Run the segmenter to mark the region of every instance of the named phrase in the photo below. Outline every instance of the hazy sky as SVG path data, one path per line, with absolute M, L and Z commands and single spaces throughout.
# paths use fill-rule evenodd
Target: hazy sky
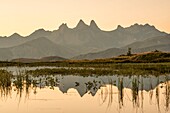
M 135 23 L 139 23 L 143 24 L 148 23 L 156 26 L 160 30 L 170 33 L 170 0 L 0 0 L 0 35 L 2 36 L 6 35 L 8 36 L 16 32 L 22 35 L 27 35 L 31 33 L 35 30 L 41 28 L 48 30 L 53 30 L 57 29 L 62 23 L 66 23 L 71 28 L 75 27 L 79 20 L 83 19 L 85 23 L 89 24 L 92 19 L 95 20 L 99 27 L 104 30 L 111 30 L 116 29 L 117 25 L 121 25 L 124 27 L 129 26 Z

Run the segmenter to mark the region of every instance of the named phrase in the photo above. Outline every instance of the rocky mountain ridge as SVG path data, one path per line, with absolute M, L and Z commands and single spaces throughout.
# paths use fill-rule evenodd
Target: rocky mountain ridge
M 100 29 L 97 25 L 95 21 L 93 19 L 90 23 L 90 25 L 85 24 L 82 19 L 80 20 L 75 28 L 69 28 L 66 23 L 64 23 L 60 26 L 58 30 L 51 31 L 47 31 L 43 29 L 41 29 L 37 30 L 28 36 L 24 37 L 16 33 L 8 37 L 0 37 L 0 60 L 9 60 L 19 58 L 38 58 L 50 56 L 57 56 L 67 58 L 77 58 L 74 56 L 78 56 L 84 54 L 95 53 L 103 51 L 112 48 L 117 48 L 122 50 L 127 49 L 128 45 L 145 41 L 146 40 L 157 39 L 158 41 L 157 37 L 163 37 L 169 34 L 160 31 L 155 28 L 155 27 L 148 24 L 143 25 L 135 24 L 129 27 L 125 28 L 119 25 L 118 25 L 117 29 L 110 31 L 105 31 Z M 114 52 L 109 54 L 117 55 L 120 52 L 116 51 L 111 51 Z M 159 45 L 164 44 L 165 44 L 163 40 Z M 151 46 L 155 46 L 157 45 L 151 44 Z M 104 58 L 101 54 L 100 58 Z M 142 46 L 143 49 L 146 46 Z M 151 41 L 152 43 L 155 41 Z M 169 44 L 166 42 L 165 40 L 166 44 Z M 97 58 L 99 57 L 94 57 Z

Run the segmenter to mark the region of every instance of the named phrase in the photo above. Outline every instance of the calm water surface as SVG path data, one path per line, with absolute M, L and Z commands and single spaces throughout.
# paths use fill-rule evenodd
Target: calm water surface
M 92 76 L 86 77 L 69 75 L 65 76 L 57 75 L 39 76 L 37 77 L 29 75 L 23 77 L 15 76 L 9 79 L 5 80 L 0 80 L 0 90 L 1 94 L 0 101 L 0 112 L 3 113 L 152 113 L 170 113 L 169 107 L 170 101 L 170 75 L 152 76 L 119 76 L 115 75 L 111 76 Z

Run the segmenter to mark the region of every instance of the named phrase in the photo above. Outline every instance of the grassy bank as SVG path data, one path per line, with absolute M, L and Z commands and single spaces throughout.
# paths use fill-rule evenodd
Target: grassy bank
M 111 64 L 113 65 L 106 65 L 104 66 L 100 65 L 94 66 L 90 66 L 94 68 L 85 67 L 83 68 L 72 68 L 74 67 L 66 68 L 62 68 L 48 69 L 50 68 L 39 69 L 27 71 L 27 74 L 31 74 L 36 76 L 41 75 L 53 75 L 57 74 L 66 75 L 79 75 L 83 76 L 96 75 L 111 75 L 115 74 L 120 75 L 154 75 L 156 76 L 164 74 L 169 74 L 170 72 L 170 64 L 113 64 L 115 65 Z
M 27 66 L 31 67 L 40 66 L 48 66 L 65 67 L 111 67 L 117 64 L 125 64 L 127 63 L 131 65 L 131 63 L 136 64 L 136 63 L 138 64 L 140 63 L 142 65 L 148 63 L 150 64 L 148 65 L 157 64 L 155 65 L 164 64 L 162 65 L 170 63 L 170 53 L 163 52 L 157 51 L 155 52 L 141 53 L 137 54 L 133 54 L 126 56 L 128 55 L 122 55 L 115 57 L 102 59 L 88 60 L 66 60 L 62 61 L 46 62 L 37 62 L 23 63 L 22 60 L 19 62 L 15 62 L 1 61 L 0 63 L 0 67 L 15 66 Z
M 104 59 L 86 60 L 67 60 L 63 61 L 47 62 L 34 62 L 30 63 L 14 62 L 0 62 L 0 66 L 2 67 L 15 66 L 22 67 L 26 67 L 49 66 L 61 67 L 62 68 L 51 69 L 43 68 L 45 69 L 40 69 L 29 71 L 27 71 L 28 74 L 39 75 L 59 74 L 66 75 L 71 75 L 69 74 L 76 75 L 86 76 L 89 75 L 111 75 L 115 74 L 122 75 L 152 75 L 169 74 L 170 72 L 170 53 L 168 53 L 156 51 L 156 52 L 143 53 L 139 54 L 132 54 L 128 56 L 127 55 L 123 55 L 116 57 Z

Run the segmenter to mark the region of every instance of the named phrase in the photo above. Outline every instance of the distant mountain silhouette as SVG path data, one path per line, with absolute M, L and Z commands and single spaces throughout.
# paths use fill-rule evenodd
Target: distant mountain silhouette
M 109 58 L 123 54 L 124 54 L 128 51 L 125 49 L 115 48 L 112 48 L 102 51 L 94 53 L 91 53 L 79 55 L 72 58 L 70 59 L 78 60 L 87 59 L 91 60 L 95 59 L 108 58 Z
M 20 45 L 8 48 L 0 49 L 1 54 L 0 56 L 0 60 L 8 60 L 20 58 L 30 58 L 28 59 L 32 58 L 35 59 L 39 58 L 38 59 L 42 57 L 53 56 L 68 57 L 73 56 L 75 55 L 74 51 L 73 51 L 70 49 L 66 47 L 59 45 L 56 44 L 52 42 L 46 38 L 42 37 L 32 40 Z
M 23 37 L 16 33 L 8 37 L 0 37 L 0 51 L 1 57 L 0 55 L 0 60 L 11 60 L 11 58 L 38 58 L 48 56 L 59 56 L 67 58 L 72 58 L 73 56 L 77 56 L 81 54 L 95 53 L 106 50 L 110 48 L 118 48 L 114 51 L 118 53 L 109 53 L 113 55 L 117 55 L 120 53 L 116 50 L 119 49 L 122 51 L 126 51 L 123 49 L 125 49 L 133 43 L 133 44 L 136 49 L 135 43 L 139 43 L 139 41 L 142 42 L 146 40 L 152 40 L 150 43 L 152 43 L 160 39 L 157 37 L 162 37 L 167 36 L 167 33 L 159 31 L 155 27 L 148 24 L 143 25 L 135 24 L 129 27 L 125 28 L 119 25 L 118 25 L 117 29 L 110 31 L 105 31 L 100 29 L 97 25 L 95 21 L 93 19 L 90 23 L 90 25 L 85 24 L 82 19 L 80 20 L 75 28 L 69 28 L 66 23 L 64 23 L 60 26 L 58 30 L 51 31 L 47 31 L 43 29 L 41 29 L 37 30 L 28 36 Z M 146 46 L 149 47 L 149 43 L 148 41 L 148 44 L 144 44 L 144 45 L 140 44 L 142 48 L 145 48 Z M 159 45 L 151 44 L 151 46 L 157 46 Z M 40 37 L 45 37 L 46 41 L 42 38 Z M 99 57 L 104 58 L 103 55 Z M 107 55 L 104 56 L 106 57 Z

